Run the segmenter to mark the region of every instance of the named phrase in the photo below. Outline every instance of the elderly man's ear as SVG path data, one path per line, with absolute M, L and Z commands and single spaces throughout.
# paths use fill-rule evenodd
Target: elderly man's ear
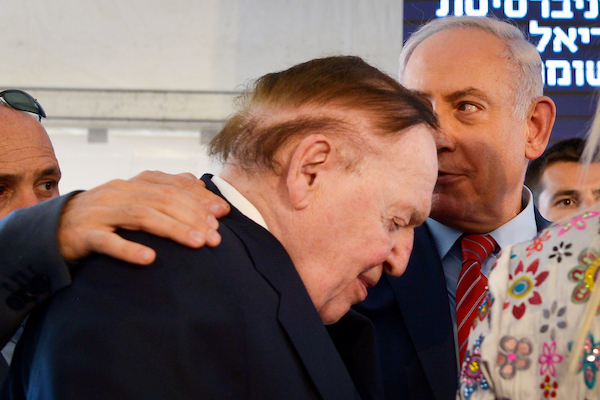
M 331 139 L 326 136 L 319 134 L 312 134 L 301 140 L 291 155 L 289 166 L 287 173 L 286 182 L 291 205 L 296 209 L 302 209 L 307 207 L 311 202 L 315 194 L 319 190 L 323 180 L 327 174 L 339 168 L 337 154 L 335 148 Z

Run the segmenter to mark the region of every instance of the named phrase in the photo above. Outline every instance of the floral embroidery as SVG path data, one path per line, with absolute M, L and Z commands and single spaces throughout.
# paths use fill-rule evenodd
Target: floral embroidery
M 490 387 L 481 369 L 481 353 L 480 348 L 483 338 L 482 334 L 474 341 L 472 353 L 468 350 L 466 351 L 465 358 L 461 372 L 461 380 L 465 385 L 463 389 L 463 394 L 466 399 L 469 399 L 473 392 L 479 388 L 486 390 Z
M 552 397 L 552 398 L 556 397 L 556 389 L 558 389 L 558 383 L 550 378 L 550 376 L 546 376 L 542 384 L 540 384 L 540 388 L 543 392 L 544 397 Z
M 563 256 L 568 257 L 572 255 L 572 254 L 569 250 L 572 246 L 571 242 L 565 245 L 564 242 L 559 242 L 561 243 L 557 246 L 553 246 L 553 253 L 548 257 L 551 259 L 555 257 L 556 257 L 559 264 L 562 260 Z
M 527 356 L 532 353 L 532 346 L 530 341 L 524 338 L 519 340 L 511 336 L 504 336 L 500 342 L 500 350 L 497 356 L 496 364 L 500 366 L 499 372 L 501 377 L 505 379 L 509 379 L 513 378 L 518 370 L 525 370 L 529 368 L 531 362 Z
M 566 314 L 566 305 L 557 310 L 557 303 L 558 302 L 554 301 L 549 309 L 543 309 L 543 317 L 548 320 L 552 319 L 553 321 L 549 321 L 541 326 L 540 333 L 544 333 L 550 330 L 550 339 L 553 340 L 555 339 L 555 326 L 559 328 L 559 329 L 563 329 L 567 327 L 567 323 L 565 319 L 561 318 Z M 551 323 L 555 321 L 557 322 L 555 324 Z
M 484 299 L 478 307 L 478 312 L 473 324 L 473 327 L 477 326 L 479 321 L 483 321 L 487 317 L 489 325 L 490 321 L 490 308 L 492 307 L 493 301 L 490 294 L 489 289 L 486 294 Z
M 546 241 L 551 238 L 550 233 L 547 229 L 546 231 L 544 231 L 542 235 L 538 236 L 534 239 L 532 244 L 526 248 L 527 252 L 527 257 L 531 256 L 534 252 L 539 252 L 543 250 L 543 242 Z
M 543 271 L 537 274 L 539 263 L 539 259 L 535 259 L 525 271 L 523 263 L 521 260 L 514 272 L 514 276 L 509 273 L 509 281 L 513 281 L 509 288 L 509 295 L 520 303 L 513 306 L 512 312 L 516 319 L 520 319 L 524 314 L 526 310 L 525 300 L 532 305 L 538 305 L 542 303 L 542 299 L 540 293 L 534 289 L 543 283 L 549 275 L 549 271 Z M 504 308 L 508 307 L 508 302 L 504 304 Z
M 580 215 L 574 217 L 568 222 L 564 224 L 558 224 L 557 227 L 560 228 L 557 236 L 561 236 L 567 232 L 572 228 L 580 230 L 584 230 L 587 226 L 587 222 L 584 220 L 600 215 L 600 212 L 596 211 L 588 211 Z
M 557 343 L 554 341 L 550 344 L 545 342 L 543 345 L 543 351 L 539 358 L 539 362 L 541 365 L 540 375 L 543 375 L 547 373 L 554 377 L 556 374 L 556 370 L 554 364 L 558 364 L 563 360 L 563 356 L 557 353 L 556 352 Z
M 596 373 L 600 366 L 600 342 L 594 342 L 594 336 L 590 333 L 584 342 L 583 350 L 583 354 L 579 363 L 577 372 L 583 371 L 584 380 L 587 387 L 591 389 L 594 387 L 596 379 Z M 569 342 L 568 346 L 570 351 L 572 346 L 573 342 Z
M 588 298 L 593 288 L 600 271 L 600 254 L 596 249 L 588 248 L 582 251 L 578 259 L 579 264 L 569 272 L 569 279 L 577 284 L 572 293 L 572 301 L 576 303 L 584 303 Z

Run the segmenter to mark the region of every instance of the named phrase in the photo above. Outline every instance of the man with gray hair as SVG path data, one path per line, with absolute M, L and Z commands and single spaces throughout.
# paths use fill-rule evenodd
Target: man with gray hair
M 437 141 L 439 168 L 430 217 L 425 224 L 415 230 L 415 243 L 407 271 L 403 276 L 396 278 L 385 275 L 371 291 L 367 300 L 355 308 L 369 317 L 376 327 L 387 399 L 454 399 L 457 388 L 461 360 L 466 351 L 468 333 L 473 322 L 485 309 L 480 303 L 485 299 L 487 276 L 499 247 L 529 239 L 546 224 L 534 208 L 531 193 L 523 185 L 528 160 L 538 158 L 545 149 L 555 118 L 555 105 L 543 92 L 541 59 L 536 49 L 514 25 L 489 18 L 448 17 L 427 23 L 407 40 L 401 53 L 399 79 L 406 87 L 417 91 L 431 102 L 439 119 L 442 133 Z M 477 254 L 476 262 L 469 258 L 469 254 Z

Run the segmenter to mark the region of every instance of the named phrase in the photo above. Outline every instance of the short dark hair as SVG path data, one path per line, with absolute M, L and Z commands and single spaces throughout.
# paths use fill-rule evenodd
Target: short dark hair
M 343 134 L 348 143 L 352 143 L 351 128 L 347 122 L 331 113 L 323 112 L 323 108 L 352 111 L 366 116 L 370 125 L 370 134 L 393 137 L 410 127 L 421 124 L 437 129 L 438 124 L 430 103 L 398 83 L 395 79 L 364 62 L 361 58 L 352 56 L 335 56 L 308 61 L 280 72 L 267 74 L 255 81 L 253 85 L 238 98 L 238 111 L 230 117 L 222 129 L 210 143 L 209 153 L 225 162 L 232 156 L 240 167 L 247 170 L 260 166 L 275 170 L 278 165 L 275 157 L 279 149 L 291 139 L 305 136 L 316 131 L 328 134 Z
M 562 140 L 547 148 L 541 156 L 530 163 L 528 167 L 525 181 L 525 185 L 532 191 L 536 205 L 538 204 L 538 198 L 543 190 L 542 181 L 543 174 L 547 167 L 556 162 L 569 162 L 580 163 L 583 151 L 587 140 L 580 138 L 572 138 L 570 139 Z

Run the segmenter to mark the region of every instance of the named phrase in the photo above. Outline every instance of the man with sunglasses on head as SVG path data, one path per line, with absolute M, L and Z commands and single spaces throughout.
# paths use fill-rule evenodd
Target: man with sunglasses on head
M 148 264 L 154 260 L 155 254 L 153 250 L 135 243 L 126 241 L 114 232 L 119 227 L 135 230 L 143 230 L 172 239 L 182 244 L 197 247 L 204 245 L 215 246 L 220 242 L 215 215 L 219 216 L 229 209 L 228 204 L 215 195 L 209 197 L 203 183 L 190 174 L 176 176 L 153 172 L 145 172 L 128 181 L 116 180 L 88 191 L 45 202 L 59 196 L 58 183 L 62 175 L 49 136 L 40 122 L 46 115 L 41 105 L 26 92 L 12 89 L 0 92 L 0 255 L 12 255 L 3 258 L 0 270 L 0 348 L 6 344 L 31 308 L 71 282 L 70 270 L 66 260 L 74 261 L 93 252 L 100 252 L 137 264 Z M 41 240 L 35 235 L 22 236 L 22 213 L 12 211 L 33 206 L 46 210 L 38 213 L 36 221 L 29 221 L 28 226 L 35 226 L 35 232 L 54 232 L 58 229 L 44 216 L 53 211 L 63 209 L 63 223 L 70 227 L 73 234 L 59 238 L 53 233 L 51 241 Z M 46 263 L 34 265 L 27 260 L 45 254 Z M 15 255 L 24 240 L 31 245 L 28 251 Z M 0 356 L 0 382 L 7 368 L 5 360 Z M 64 258 L 53 248 L 58 240 L 61 244 Z

